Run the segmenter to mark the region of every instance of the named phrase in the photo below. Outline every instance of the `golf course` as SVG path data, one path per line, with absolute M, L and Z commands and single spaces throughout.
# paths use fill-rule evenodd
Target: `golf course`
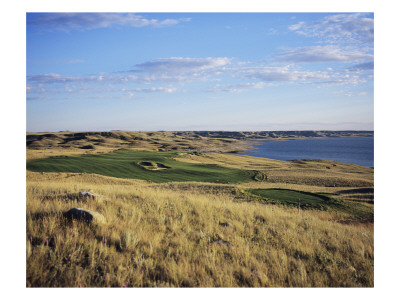
M 89 154 L 78 156 L 57 156 L 33 161 L 27 164 L 28 170 L 43 172 L 54 172 L 91 173 L 114 177 L 148 180 L 157 183 L 173 181 L 193 181 L 208 182 L 235 183 L 252 179 L 257 172 L 236 169 L 232 169 L 210 164 L 195 164 L 180 162 L 173 159 L 179 154 L 173 151 L 169 152 L 135 151 L 122 150 L 110 153 L 93 155 Z M 141 166 L 145 161 L 149 161 L 167 166 L 169 168 L 162 168 L 161 170 L 145 168 Z
M 305 159 L 286 161 L 223 153 L 249 149 L 251 140 L 240 134 L 177 132 L 107 132 L 27 134 L 27 287 L 92 287 L 96 286 L 123 287 L 326 287 L 333 286 L 360 287 L 373 286 L 374 169 L 331 161 Z M 260 136 L 260 133 L 246 133 L 247 136 Z

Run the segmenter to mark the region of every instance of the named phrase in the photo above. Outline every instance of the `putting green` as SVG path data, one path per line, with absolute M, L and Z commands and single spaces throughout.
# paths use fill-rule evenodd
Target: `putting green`
M 291 206 L 298 206 L 300 201 L 300 207 L 304 209 L 317 209 L 324 210 L 330 207 L 335 206 L 339 203 L 337 201 L 329 197 L 312 193 L 283 189 L 250 189 L 247 191 L 262 198 L 267 202 L 273 204 L 279 204 Z

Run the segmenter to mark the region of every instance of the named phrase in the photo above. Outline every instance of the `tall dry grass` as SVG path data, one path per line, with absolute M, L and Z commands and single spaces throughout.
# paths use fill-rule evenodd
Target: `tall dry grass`
M 158 287 L 166 286 L 183 287 L 232 287 L 236 286 L 263 287 L 277 287 L 374 286 L 374 238 L 372 225 L 355 224 L 349 225 L 337 223 L 329 212 L 299 211 L 292 209 L 249 202 L 238 202 L 229 190 L 202 189 L 194 184 L 186 184 L 184 188 L 178 185 L 155 185 L 140 181 L 117 179 L 90 174 L 76 174 L 72 176 L 56 174 L 27 173 L 27 239 L 26 243 L 27 277 L 26 286 L 72 287 L 83 286 L 109 287 L 113 286 Z M 89 225 L 75 221 L 68 224 L 61 213 L 73 207 L 80 207 L 96 211 L 104 215 L 107 223 Z M 83 189 L 90 189 L 94 192 L 105 196 L 104 200 L 92 199 L 82 203 L 64 196 L 79 192 Z

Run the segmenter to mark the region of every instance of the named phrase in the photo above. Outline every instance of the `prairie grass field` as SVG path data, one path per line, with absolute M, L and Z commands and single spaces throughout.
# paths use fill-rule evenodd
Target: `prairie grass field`
M 221 141 L 232 137 L 185 136 L 169 133 L 124 132 L 125 138 L 121 140 L 111 131 L 112 144 L 104 134 L 94 133 L 82 139 L 67 142 L 55 133 L 48 138 L 34 138 L 30 135 L 27 150 L 26 193 L 26 287 L 368 287 L 374 287 L 374 169 L 328 161 L 308 160 L 282 161 L 208 151 L 210 146 L 225 145 L 221 151 L 233 146 L 236 141 Z M 68 220 L 64 213 L 73 208 L 79 208 L 98 213 L 104 217 L 104 221 Z M 173 139 L 183 143 L 186 137 L 200 139 L 196 151 L 181 149 Z M 143 142 L 146 137 L 157 138 L 170 145 L 170 149 L 160 146 L 153 149 Z M 126 146 L 125 142 L 132 136 L 143 138 L 141 147 Z M 143 168 L 142 161 L 152 166 L 159 164 L 166 167 L 159 170 Z M 79 197 L 81 191 L 93 193 L 93 197 Z M 103 145 L 94 145 L 100 141 L 89 142 L 93 139 L 104 138 Z M 50 146 L 46 139 L 59 140 Z

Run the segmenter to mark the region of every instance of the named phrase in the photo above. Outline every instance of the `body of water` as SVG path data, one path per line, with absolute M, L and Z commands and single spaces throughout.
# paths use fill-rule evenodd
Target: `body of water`
M 255 150 L 245 153 L 239 153 L 242 155 L 246 155 L 287 161 L 297 159 L 319 159 L 330 160 L 369 167 L 374 167 L 374 137 L 346 137 L 344 138 L 332 138 L 312 139 L 257 141 L 253 146 Z

